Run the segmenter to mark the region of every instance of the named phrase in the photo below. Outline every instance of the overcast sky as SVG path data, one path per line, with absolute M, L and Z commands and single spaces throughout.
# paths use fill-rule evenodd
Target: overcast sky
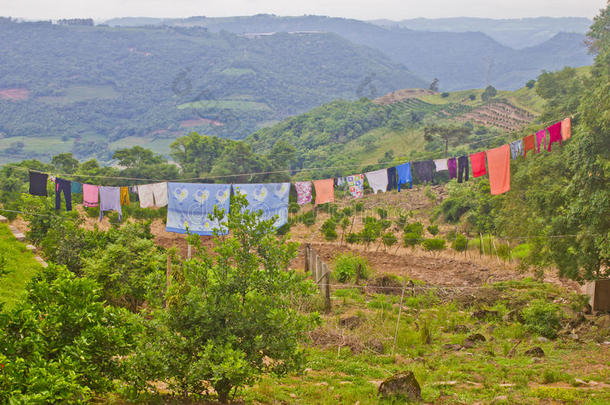
M 395 20 L 420 17 L 432 18 L 465 16 L 497 18 L 512 18 L 546 16 L 582 16 L 590 18 L 597 14 L 599 9 L 606 6 L 606 0 L 301 0 L 297 1 L 283 0 L 0 0 L 0 15 L 33 19 L 50 19 L 84 17 L 90 17 L 96 20 L 127 16 L 172 17 L 184 17 L 196 15 L 221 16 L 250 15 L 260 13 L 271 13 L 279 15 L 295 15 L 312 14 L 354 18 L 363 20 L 385 18 Z

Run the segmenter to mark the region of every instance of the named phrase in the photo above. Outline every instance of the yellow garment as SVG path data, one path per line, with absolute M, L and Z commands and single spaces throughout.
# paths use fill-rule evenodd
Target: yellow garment
M 129 205 L 130 203 L 129 195 L 129 191 L 128 187 L 121 187 L 120 190 L 120 202 L 121 206 L 125 205 Z

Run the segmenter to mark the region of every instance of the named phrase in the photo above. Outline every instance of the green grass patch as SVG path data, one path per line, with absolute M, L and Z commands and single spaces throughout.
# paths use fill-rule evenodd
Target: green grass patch
M 204 110 L 225 109 L 243 112 L 254 111 L 271 111 L 271 108 L 267 104 L 258 102 L 238 100 L 202 100 L 179 105 L 177 109 L 184 109 L 191 108 Z

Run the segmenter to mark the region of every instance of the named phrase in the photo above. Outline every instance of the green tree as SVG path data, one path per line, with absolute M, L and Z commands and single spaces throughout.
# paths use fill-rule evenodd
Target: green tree
M 55 169 L 63 173 L 72 174 L 76 172 L 79 166 L 79 161 L 72 156 L 72 153 L 61 153 L 63 154 L 56 155 L 51 159 L 51 163 Z
M 424 128 L 424 139 L 430 143 L 440 140 L 444 143 L 444 154 L 446 158 L 448 155 L 448 150 L 449 146 L 457 146 L 465 141 L 471 135 L 471 129 L 465 126 L 445 125 L 435 125 L 429 125 Z
M 112 158 L 117 160 L 119 165 L 129 168 L 137 167 L 147 165 L 159 164 L 165 162 L 165 160 L 162 156 L 154 154 L 151 150 L 139 146 L 135 146 L 131 148 L 117 149 L 113 154 Z
M 227 402 L 231 390 L 254 382 L 261 373 L 272 372 L 280 374 L 303 367 L 304 352 L 299 343 L 305 332 L 318 321 L 318 314 L 307 316 L 298 311 L 294 303 L 315 293 L 316 289 L 312 282 L 304 280 L 287 266 L 296 255 L 297 245 L 275 235 L 274 220 L 260 220 L 260 214 L 243 211 L 247 203 L 243 195 L 237 195 L 232 201 L 228 215 L 217 209 L 212 216 L 217 219 L 227 218 L 228 236 L 219 236 L 214 239 L 213 253 L 196 246 L 196 256 L 178 266 L 167 296 L 167 309 L 158 313 L 149 337 L 143 341 L 138 352 L 143 361 L 134 360 L 134 364 L 148 364 L 145 359 L 153 358 L 156 362 L 137 373 L 142 381 L 146 377 L 162 379 L 183 395 L 207 393 L 209 385 L 213 387 L 221 402 Z M 189 237 L 190 243 L 198 243 L 199 237 Z
M 483 101 L 487 101 L 497 95 L 497 91 L 494 86 L 489 85 L 489 87 L 488 85 L 482 94 L 481 93 L 481 98 Z

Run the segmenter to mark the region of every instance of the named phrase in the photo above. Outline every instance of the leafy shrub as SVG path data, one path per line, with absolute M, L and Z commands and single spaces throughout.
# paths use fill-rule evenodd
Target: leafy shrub
M 342 211 L 343 216 L 346 217 L 351 217 L 354 213 L 354 209 L 351 207 L 345 207 Z
M 403 242 L 405 246 L 409 247 L 414 247 L 422 242 L 422 239 L 420 234 L 411 232 L 409 233 L 405 233 L 403 236 Z
M 530 255 L 531 247 L 531 245 L 526 243 L 525 243 L 517 245 L 515 248 L 513 248 L 511 253 L 514 258 L 520 259 L 524 259 Z
M 311 210 L 307 212 L 305 212 L 302 216 L 302 223 L 309 227 L 315 224 L 317 218 L 317 214 L 315 210 Z
M 497 243 L 496 246 L 496 252 L 498 256 L 504 260 L 506 260 L 510 259 L 511 255 L 511 249 L 509 244 L 505 243 Z
M 420 222 L 413 222 L 415 223 L 407 224 L 404 228 L 404 232 L 407 233 L 411 233 L 416 234 L 419 236 L 423 235 L 423 230 L 424 228 L 422 223 Z
M 96 282 L 86 278 L 79 278 L 63 267 L 51 264 L 28 284 L 26 297 L 13 309 L 0 315 L 0 362 L 3 366 L 0 376 L 0 403 L 72 403 L 85 402 L 92 392 L 102 393 L 114 388 L 115 380 L 124 376 L 120 358 L 131 352 L 137 330 L 127 310 L 105 306 Z
M 530 305 L 522 310 L 522 316 L 527 330 L 547 338 L 552 339 L 557 338 L 557 333 L 561 325 L 562 313 L 561 308 L 556 304 L 540 299 L 536 299 L 531 302 Z
M 388 216 L 388 212 L 386 209 L 379 207 L 376 211 L 380 219 L 383 220 L 387 218 Z
M 395 225 L 396 223 L 397 227 L 402 229 L 403 228 L 406 226 L 408 220 L 408 216 L 404 214 L 399 214 L 399 216 L 395 221 Z
M 422 243 L 423 248 L 427 251 L 440 251 L 445 249 L 445 246 L 446 242 L 444 239 L 436 238 L 432 238 L 430 239 L 425 239 Z
M 354 211 L 357 213 L 361 213 L 364 209 L 364 203 L 362 202 L 358 202 L 354 204 Z
M 345 283 L 355 279 L 358 269 L 360 269 L 360 279 L 369 279 L 371 271 L 370 266 L 367 259 L 349 252 L 347 253 L 337 255 L 333 260 L 333 275 L 335 279 L 342 283 Z
M 451 95 L 447 92 L 443 92 L 442 94 L 441 92 L 441 97 L 444 98 L 450 97 L 448 96 Z
M 294 214 L 298 213 L 300 211 L 301 207 L 299 204 L 293 202 L 289 204 L 289 213 Z
M 358 233 L 351 232 L 347 234 L 345 238 L 347 243 L 352 244 L 359 243 L 360 238 L 359 237 Z
M 468 246 L 468 240 L 465 236 L 461 234 L 456 234 L 451 246 L 453 249 L 459 252 L 462 252 L 466 250 Z
M 325 239 L 327 241 L 333 241 L 337 239 L 338 237 L 338 235 L 335 229 L 329 228 L 327 229 L 325 229 L 322 231 Z
M 474 101 L 476 99 L 476 95 L 475 94 L 471 94 L 468 96 L 470 100 Z
M 435 236 L 439 233 L 439 229 L 438 225 L 429 225 L 427 228 L 428 232 L 432 235 Z
M 390 247 L 396 244 L 397 243 L 397 239 L 393 232 L 387 232 L 386 233 L 382 235 L 382 241 L 385 247 Z

